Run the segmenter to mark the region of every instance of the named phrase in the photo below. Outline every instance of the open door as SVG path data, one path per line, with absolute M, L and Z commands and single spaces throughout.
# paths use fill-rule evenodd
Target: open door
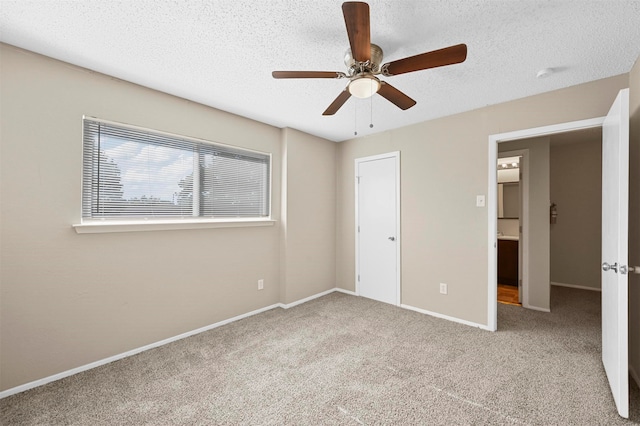
M 620 416 L 628 418 L 629 412 L 628 353 L 628 277 L 627 273 L 628 249 L 628 177 L 629 147 L 629 90 L 624 88 L 617 96 L 603 124 L 602 155 L 602 295 L 602 360 L 615 402 Z

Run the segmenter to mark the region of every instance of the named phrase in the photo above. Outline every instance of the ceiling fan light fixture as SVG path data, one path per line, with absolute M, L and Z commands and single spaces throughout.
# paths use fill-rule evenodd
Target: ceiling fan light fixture
M 350 94 L 355 97 L 363 99 L 368 98 L 372 96 L 377 93 L 381 86 L 380 82 L 376 77 L 372 75 L 367 73 L 362 75 L 355 78 L 349 83 L 348 88 Z
M 376 76 L 381 74 L 387 77 L 465 62 L 467 55 L 467 47 L 464 43 L 392 61 L 381 65 L 383 58 L 383 52 L 381 48 L 371 42 L 370 13 L 368 4 L 362 1 L 345 1 L 342 6 L 343 15 L 349 41 L 349 48 L 345 54 L 344 61 L 348 72 L 326 71 L 272 71 L 272 77 L 278 79 L 307 78 L 346 78 L 350 80 L 347 85 L 323 113 L 323 116 L 330 116 L 335 114 L 351 96 L 363 99 L 371 99 L 374 94 L 378 94 L 402 110 L 406 110 L 416 105 L 416 101 L 408 96 L 385 81 L 380 81 Z

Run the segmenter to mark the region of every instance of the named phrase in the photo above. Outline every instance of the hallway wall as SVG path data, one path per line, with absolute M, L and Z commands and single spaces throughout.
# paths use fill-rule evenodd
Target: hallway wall
M 550 201 L 557 204 L 557 223 L 550 225 L 550 279 L 552 283 L 595 289 L 601 289 L 601 276 L 600 265 L 601 259 L 602 157 L 601 129 L 591 132 L 578 132 L 577 141 L 560 142 L 563 135 L 552 135 L 550 149 Z
M 549 205 L 550 177 L 550 136 L 498 143 L 498 151 L 502 152 L 529 149 L 529 241 L 521 241 L 520 247 L 526 244 L 528 248 L 529 258 L 529 268 L 528 297 L 523 299 L 523 307 L 531 308 L 546 311 L 550 310 L 550 281 L 549 277 L 550 263 Z M 525 300 L 529 300 L 526 305 Z

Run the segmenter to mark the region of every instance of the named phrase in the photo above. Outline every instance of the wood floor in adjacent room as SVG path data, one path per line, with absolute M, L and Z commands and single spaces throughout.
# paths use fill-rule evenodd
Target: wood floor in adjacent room
M 509 285 L 498 284 L 497 298 L 498 302 L 514 305 L 521 306 L 521 303 L 519 303 L 519 296 L 518 287 Z

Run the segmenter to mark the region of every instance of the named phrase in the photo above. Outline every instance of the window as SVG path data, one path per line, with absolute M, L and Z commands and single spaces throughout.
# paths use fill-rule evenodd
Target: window
M 271 155 L 192 139 L 114 123 L 85 118 L 83 134 L 83 189 L 82 212 L 83 220 L 98 219 L 134 219 L 253 218 L 268 218 L 270 214 L 270 177 Z

